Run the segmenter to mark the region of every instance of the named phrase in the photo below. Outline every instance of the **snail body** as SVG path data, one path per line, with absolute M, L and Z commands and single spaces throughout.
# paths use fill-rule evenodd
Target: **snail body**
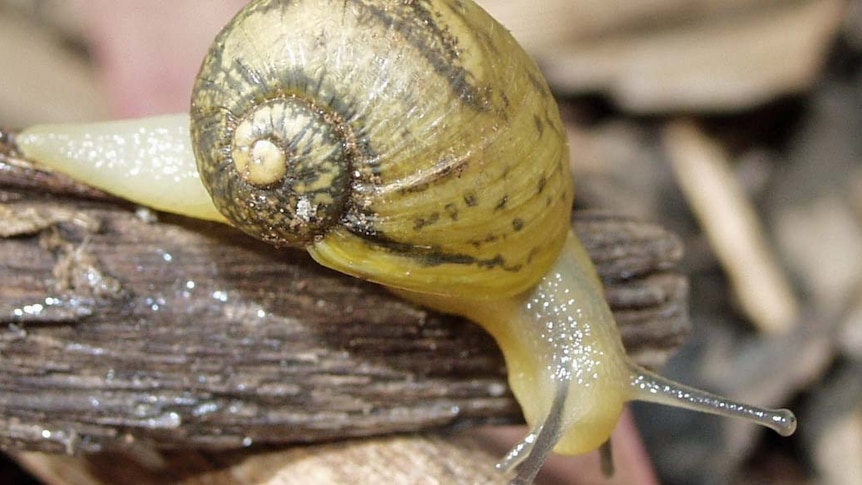
M 500 464 L 518 470 L 517 481 L 531 482 L 551 450 L 567 454 L 583 453 L 606 443 L 626 400 L 646 400 L 746 418 L 789 435 L 796 422 L 789 410 L 772 411 L 738 404 L 675 383 L 642 369 L 628 359 L 596 273 L 569 223 L 573 194 L 566 141 L 556 105 L 538 69 L 502 26 L 468 0 L 385 1 L 369 0 L 253 0 L 220 33 L 204 61 L 193 91 L 190 114 L 91 125 L 31 127 L 17 137 L 19 147 L 27 157 L 135 202 L 169 212 L 225 222 L 274 245 L 304 247 L 320 264 L 382 285 L 415 302 L 443 312 L 462 315 L 482 325 L 498 341 L 506 360 L 511 386 L 532 431 Z

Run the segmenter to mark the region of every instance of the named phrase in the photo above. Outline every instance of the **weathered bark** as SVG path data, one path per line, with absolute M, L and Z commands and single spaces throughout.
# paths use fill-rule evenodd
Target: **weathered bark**
M 380 483 L 396 485 L 411 485 L 422 483 L 473 484 L 507 484 L 506 477 L 495 470 L 494 462 L 498 459 L 477 437 L 468 435 L 448 436 L 429 435 L 398 435 L 294 447 L 276 450 L 230 450 L 218 452 L 106 453 L 76 457 L 42 453 L 21 453 L 16 456 L 19 462 L 46 483 L 61 485 L 108 485 L 126 483 L 138 485 L 246 485 L 251 484 L 284 485 Z
M 507 450 L 504 443 L 497 442 L 501 433 L 521 437 L 523 430 L 519 427 L 503 430 L 495 427 L 454 433 L 438 432 L 392 435 L 299 446 L 213 452 L 166 451 L 138 450 L 134 452 L 89 454 L 76 457 L 38 452 L 17 453 L 15 458 L 36 476 L 51 485 L 111 485 L 127 483 L 137 485 L 338 485 L 370 484 L 409 485 L 424 484 L 503 485 L 509 483 L 509 477 L 497 471 L 495 465 Z M 613 477 L 603 477 L 596 452 L 579 456 L 551 456 L 535 483 L 571 483 L 575 476 L 577 484 L 627 485 L 638 482 L 640 470 L 632 464 L 631 444 L 615 438 L 613 455 L 629 465 L 618 467 Z M 631 426 L 630 422 L 624 422 L 623 427 Z
M 0 239 L 0 393 L 0 449 L 62 452 L 93 451 L 133 447 L 229 449 L 259 443 L 309 442 L 489 422 L 518 422 L 521 414 L 507 388 L 504 365 L 494 342 L 477 326 L 404 303 L 381 288 L 319 267 L 302 251 L 273 249 L 222 225 L 160 215 L 158 223 L 136 214 L 127 204 L 14 162 L 14 157 L 0 155 L 0 224 L 7 238 Z M 688 328 L 685 279 L 672 270 L 682 251 L 677 239 L 659 227 L 621 217 L 591 213 L 577 216 L 574 224 L 600 271 L 627 346 L 641 362 L 657 366 L 684 337 Z

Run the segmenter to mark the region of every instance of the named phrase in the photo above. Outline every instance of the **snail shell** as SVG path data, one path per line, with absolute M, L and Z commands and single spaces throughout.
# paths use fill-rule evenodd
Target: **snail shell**
M 216 39 L 201 68 L 192 99 L 191 130 L 200 175 L 219 211 L 239 229 L 278 246 L 304 246 L 323 265 L 395 288 L 458 295 L 512 295 L 533 287 L 554 261 L 568 232 L 573 190 L 568 165 L 568 150 L 557 107 L 534 63 L 506 31 L 472 2 L 350 2 L 334 1 L 259 1 L 242 11 Z

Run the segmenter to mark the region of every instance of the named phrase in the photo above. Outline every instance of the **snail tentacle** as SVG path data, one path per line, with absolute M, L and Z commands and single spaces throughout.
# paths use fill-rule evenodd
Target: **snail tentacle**
M 560 382 L 554 397 L 554 402 L 546 418 L 535 426 L 520 442 L 513 447 L 497 465 L 498 469 L 508 473 L 517 468 L 517 475 L 510 483 L 514 485 L 523 485 L 530 484 L 534 481 L 546 459 L 553 450 L 564 430 L 563 426 L 564 408 L 570 382 Z
M 681 384 L 635 365 L 631 364 L 632 369 L 631 380 L 631 385 L 635 395 L 633 399 L 667 405 L 722 416 L 742 419 L 771 429 L 782 436 L 790 436 L 795 432 L 797 425 L 796 417 L 792 412 L 786 409 L 768 409 L 742 403 L 704 391 Z

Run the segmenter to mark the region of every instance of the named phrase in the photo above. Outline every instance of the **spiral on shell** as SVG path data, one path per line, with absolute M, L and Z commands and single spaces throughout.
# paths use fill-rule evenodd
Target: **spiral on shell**
M 203 63 L 192 99 L 192 133 L 201 176 L 218 209 L 241 230 L 274 244 L 306 247 L 319 262 L 347 273 L 391 286 L 416 291 L 510 294 L 532 287 L 550 265 L 566 237 L 572 196 L 565 138 L 555 103 L 537 68 L 507 32 L 472 2 L 448 1 L 383 2 L 379 1 L 280 1 L 257 1 L 238 15 L 218 36 Z
M 213 191 L 225 195 L 214 199 L 220 211 L 240 228 L 276 246 L 304 246 L 312 243 L 316 236 L 322 234 L 339 221 L 349 199 L 351 174 L 356 156 L 352 134 L 340 117 L 297 95 L 274 95 L 245 112 L 229 118 L 231 129 L 227 145 L 218 149 L 220 153 L 198 153 L 198 160 L 207 161 L 209 156 L 217 157 L 212 164 L 200 164 L 199 170 L 206 170 Z

